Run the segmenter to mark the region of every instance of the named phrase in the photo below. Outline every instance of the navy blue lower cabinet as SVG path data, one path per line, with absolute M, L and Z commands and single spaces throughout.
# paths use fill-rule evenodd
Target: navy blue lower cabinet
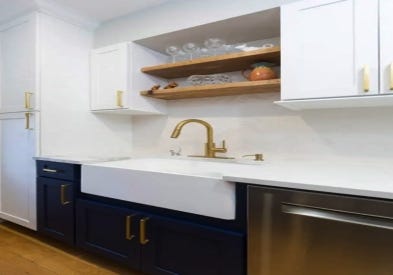
M 147 219 L 145 226 L 146 233 L 141 240 L 142 252 L 142 271 L 148 274 L 156 274 L 207 275 L 241 275 L 246 274 L 245 238 L 244 234 L 237 233 L 192 223 L 152 216 Z M 145 244 L 142 244 L 144 239 L 146 239 Z
M 77 200 L 76 220 L 77 228 L 77 245 L 86 250 L 100 254 L 126 264 L 134 268 L 139 269 L 140 265 L 139 227 L 138 225 L 140 217 L 137 213 L 125 208 L 112 206 L 101 203 L 84 200 Z
M 70 244 L 74 244 L 74 186 L 73 182 L 41 177 L 37 177 L 37 210 L 38 230 L 39 232 L 54 238 Z
M 246 275 L 246 263 L 245 234 L 210 226 L 171 217 L 148 213 L 144 211 L 135 211 L 125 206 L 114 206 L 108 203 L 92 201 L 88 199 L 78 199 L 76 206 L 77 242 L 78 246 L 92 252 L 98 253 L 123 263 L 135 269 L 151 275 L 177 274 L 182 275 Z
M 37 172 L 37 228 L 40 233 L 69 244 L 74 245 L 75 241 L 75 200 L 76 194 L 80 187 L 80 165 L 74 164 L 37 160 L 36 164 Z

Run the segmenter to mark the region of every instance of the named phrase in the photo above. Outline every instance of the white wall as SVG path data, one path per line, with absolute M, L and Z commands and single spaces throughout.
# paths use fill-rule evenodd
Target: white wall
M 196 26 L 234 17 L 280 6 L 281 4 L 296 1 L 294 0 L 198 0 L 174 0 L 153 8 L 137 12 L 121 18 L 110 21 L 104 24 L 96 31 L 95 42 L 95 47 L 99 47 L 119 42 L 135 40 Z
M 169 117 L 154 118 L 139 117 L 133 119 L 134 133 L 134 153 L 138 155 L 155 154 L 168 155 L 168 149 L 176 149 L 180 145 L 184 155 L 203 153 L 203 145 L 206 139 L 205 129 L 199 124 L 189 124 L 184 127 L 178 139 L 170 139 L 171 131 L 179 121 L 189 118 L 199 118 L 210 122 L 214 128 L 214 136 L 216 143 L 226 138 L 228 150 L 227 156 L 239 156 L 252 153 L 265 153 L 266 159 L 299 158 L 353 158 L 392 159 L 393 145 L 393 108 L 371 108 L 316 110 L 299 112 L 289 111 L 272 103 L 279 99 L 279 94 L 249 95 L 174 101 L 169 103 Z
M 273 100 L 279 100 L 279 94 L 267 94 L 263 95 L 250 95 L 215 98 L 180 100 L 168 102 L 169 116 L 133 117 L 133 141 L 134 153 L 138 155 L 168 155 L 168 150 L 181 146 L 184 155 L 202 153 L 205 140 L 205 131 L 200 125 L 192 124 L 186 125 L 178 139 L 171 139 L 170 134 L 177 122 L 189 118 L 201 118 L 211 123 L 215 130 L 215 140 L 217 144 L 223 139 L 227 139 L 228 149 L 227 156 L 238 156 L 245 154 L 261 152 L 266 155 L 266 159 L 281 158 L 358 158 L 392 159 L 393 145 L 393 108 L 376 108 L 329 110 L 321 110 L 298 112 L 289 111 L 273 104 Z M 216 0 L 212 1 L 177 1 L 143 12 L 106 23 L 96 32 L 95 45 L 100 46 L 126 40 L 137 39 L 193 26 L 273 7 L 290 0 L 274 1 L 235 1 Z
M 89 156 L 93 157 L 118 156 L 129 155 L 132 147 L 131 118 L 126 116 L 93 115 L 89 110 L 89 55 L 93 42 L 93 34 L 78 27 L 46 15 L 41 15 L 40 62 L 41 119 L 41 155 Z

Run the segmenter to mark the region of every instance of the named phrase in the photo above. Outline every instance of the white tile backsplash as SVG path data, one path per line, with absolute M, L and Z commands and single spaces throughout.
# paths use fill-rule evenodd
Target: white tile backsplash
M 203 153 L 203 145 L 206 139 L 206 131 L 203 126 L 196 124 L 189 124 L 184 127 L 180 136 L 176 139 L 170 138 L 170 134 L 177 123 L 183 119 L 196 118 L 205 120 L 212 124 L 214 131 L 214 139 L 217 144 L 224 138 L 227 142 L 228 151 L 227 156 L 239 156 L 246 154 L 261 152 L 265 154 L 266 158 L 335 158 L 360 158 L 393 159 L 393 108 L 369 108 L 347 109 L 318 110 L 298 112 L 289 111 L 272 103 L 279 98 L 279 94 L 260 94 L 198 99 L 186 99 L 169 102 L 169 115 L 164 117 L 133 117 L 133 124 L 134 137 L 133 142 L 134 154 L 139 155 L 169 155 L 169 150 L 181 146 L 183 155 Z

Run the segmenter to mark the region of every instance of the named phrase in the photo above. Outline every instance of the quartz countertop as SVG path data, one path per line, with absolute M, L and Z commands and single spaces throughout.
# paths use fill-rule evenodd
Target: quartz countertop
M 319 159 L 307 158 L 309 159 L 291 158 L 267 159 L 263 162 L 236 160 L 238 161 L 214 159 L 198 159 L 202 162 L 209 164 L 211 172 L 216 172 L 218 178 L 225 181 L 268 186 L 334 193 L 370 197 L 389 199 L 393 199 L 393 173 L 392 160 L 348 158 L 325 158 Z M 146 159 L 147 163 L 142 170 L 149 170 L 149 160 Z M 192 158 L 176 157 L 178 159 L 199 160 L 196 158 Z M 198 169 L 199 165 L 193 165 L 193 169 Z
M 307 160 L 288 159 L 284 160 L 269 160 L 265 161 L 259 165 L 243 165 L 236 168 L 229 169 L 223 173 L 223 179 L 229 181 L 268 186 L 288 188 L 335 193 L 389 199 L 393 199 L 393 169 L 390 161 L 372 160 L 366 159 L 364 160 L 342 159 Z

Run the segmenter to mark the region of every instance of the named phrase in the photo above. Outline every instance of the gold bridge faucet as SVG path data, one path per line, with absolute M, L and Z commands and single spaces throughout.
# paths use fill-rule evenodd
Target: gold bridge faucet
M 220 148 L 215 147 L 215 143 L 213 141 L 213 129 L 211 125 L 205 121 L 198 119 L 189 119 L 181 121 L 177 124 L 173 131 L 171 135 L 171 138 L 176 138 L 179 136 L 182 129 L 185 125 L 192 122 L 201 124 L 206 127 L 207 133 L 207 141 L 205 144 L 205 153 L 203 157 L 208 158 L 217 158 L 216 155 L 217 152 L 223 153 L 227 152 L 227 149 L 225 145 L 225 139 L 222 143 L 222 147 Z

